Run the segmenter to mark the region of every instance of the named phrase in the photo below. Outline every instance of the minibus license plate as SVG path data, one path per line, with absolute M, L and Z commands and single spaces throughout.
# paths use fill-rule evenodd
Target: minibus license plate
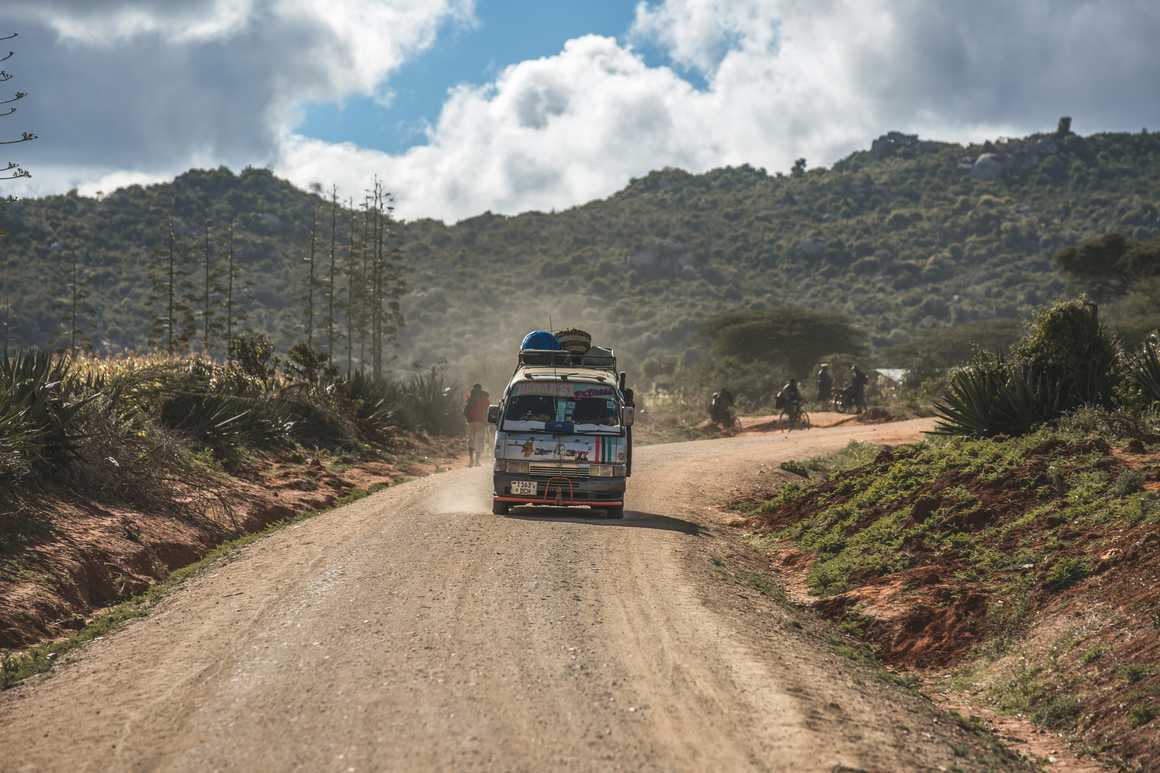
M 515 495 L 536 495 L 538 488 L 538 482 L 534 481 L 512 481 L 510 485 L 511 493 Z

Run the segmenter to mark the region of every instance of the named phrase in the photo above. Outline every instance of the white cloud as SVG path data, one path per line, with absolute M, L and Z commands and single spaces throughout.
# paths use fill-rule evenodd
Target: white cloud
M 158 34 L 176 42 L 199 42 L 213 39 L 238 31 L 249 19 L 253 10 L 253 0 L 189 0 L 178 3 L 167 0 L 52 0 L 12 0 L 6 11 L 15 18 L 31 20 L 49 27 L 63 39 L 88 45 L 110 46 L 144 34 Z
M 454 88 L 422 143 L 399 155 L 301 137 L 294 130 L 303 101 L 390 93 L 389 74 L 433 43 L 442 22 L 471 23 L 473 6 L 467 0 L 371 2 L 364 0 L 201 0 L 188 14 L 158 0 L 105 2 L 123 11 L 107 34 L 126 38 L 107 49 L 65 34 L 91 17 L 81 0 L 16 3 L 17 9 L 55 8 L 45 19 L 62 39 L 52 54 L 66 56 L 76 72 L 84 63 L 114 89 L 66 80 L 39 88 L 93 118 L 75 125 L 110 144 L 96 153 L 76 127 L 61 127 L 65 142 L 43 143 L 61 168 L 146 173 L 179 171 L 193 157 L 238 165 L 269 162 L 299 184 L 336 181 L 348 194 L 360 191 L 376 172 L 398 193 L 403 215 L 456 219 L 482 212 L 561 208 L 614 192 L 631 178 L 666 165 L 699 171 L 724 164 L 746 163 L 782 171 L 803 155 L 813 165 L 830 163 L 892 128 L 958 141 L 1051 128 L 1060 114 L 1074 115 L 1076 130 L 1133 129 L 1160 124 L 1160 3 L 1136 0 L 1112 4 L 1090 0 L 946 0 L 657 0 L 639 3 L 626 43 L 591 35 L 570 40 L 558 54 L 505 68 L 490 84 Z M 636 48 L 662 51 L 677 69 L 647 65 Z M 59 159 L 61 145 L 89 154 Z
M 688 101 L 700 99 L 692 87 L 666 68 L 647 68 L 640 58 L 608 38 L 590 36 L 569 41 L 559 56 L 520 63 L 503 71 L 494 84 L 477 88 L 460 87 L 451 93 L 437 124 L 429 132 L 429 143 L 395 156 L 290 136 L 279 167 L 297 182 L 319 179 L 329 170 L 350 169 L 364 175 L 375 169 L 399 193 L 402 214 L 461 218 L 488 208 L 503 212 L 564 207 L 611 192 L 621 181 L 653 165 L 673 165 L 701 168 L 719 156 L 717 149 L 687 139 L 707 136 L 703 110 L 687 111 Z
M 195 163 L 261 166 L 278 156 L 281 138 L 300 120 L 303 105 L 313 101 L 340 101 L 353 95 L 385 97 L 384 81 L 399 66 L 433 44 L 442 25 L 472 23 L 474 0 L 196 0 L 180 3 L 163 0 L 9 0 L 0 11 L 0 28 L 21 30 L 16 58 L 8 65 L 21 80 L 12 82 L 31 94 L 21 105 L 20 126 L 36 129 L 42 140 L 22 147 L 19 158 L 35 175 L 20 192 L 36 194 L 78 184 L 89 190 L 96 180 L 118 172 L 152 178 L 180 173 Z
M 375 169 L 398 190 L 403 215 L 458 219 L 488 209 L 503 213 L 565 207 L 614 192 L 631 178 L 668 165 L 699 171 L 725 164 L 751 164 L 782 171 L 803 155 L 813 165 L 830 163 L 892 128 L 950 140 L 966 140 L 1052 128 L 1059 114 L 1075 113 L 1079 129 L 1130 128 L 1160 119 L 1160 57 L 1147 52 L 1151 41 L 1160 35 L 1160 6 L 1142 4 L 1116 12 L 1102 4 L 1035 0 L 1015 6 L 999 1 L 936 4 L 887 0 L 669 0 L 639 4 L 629 40 L 662 46 L 676 64 L 699 71 L 707 85 L 699 90 L 672 69 L 648 66 L 633 49 L 608 38 L 586 37 L 569 41 L 558 55 L 510 66 L 491 85 L 454 89 L 425 144 L 396 157 L 289 136 L 278 167 L 298 182 L 320 177 L 326 169 Z
M 769 52 L 775 41 L 781 7 L 787 4 L 776 0 L 669 0 L 661 3 L 638 2 L 630 36 L 637 41 L 656 41 L 666 48 L 676 63 L 711 73 L 728 53 L 739 47 L 749 51 Z

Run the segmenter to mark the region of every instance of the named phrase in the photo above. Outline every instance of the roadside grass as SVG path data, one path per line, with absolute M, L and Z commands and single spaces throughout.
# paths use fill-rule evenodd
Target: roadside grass
M 285 528 L 350 504 L 388 487 L 384 484 L 377 484 L 368 489 L 351 491 L 324 509 L 304 512 L 292 517 L 273 522 L 261 530 L 236 537 L 220 544 L 197 561 L 175 570 L 143 592 L 101 612 L 81 630 L 71 636 L 0 657 L 0 690 L 6 690 L 33 676 L 49 671 L 66 656 L 90 642 L 115 633 L 131 621 L 145 617 L 162 601 L 190 579 L 201 575 L 223 562 L 236 556 L 246 547 Z
M 1094 571 L 1090 557 L 1068 552 L 1056 533 L 1117 523 L 1160 523 L 1160 496 L 1137 485 L 1123 485 L 1124 475 L 1112 476 L 1109 446 L 1046 430 L 1022 438 L 1003 440 L 938 439 L 886 451 L 853 445 L 835 455 L 787 465 L 790 472 L 811 474 L 811 482 L 788 483 L 768 499 L 749 507 L 748 514 L 765 518 L 777 538 L 787 539 L 817 557 L 809 578 L 810 589 L 822 597 L 837 594 L 870 580 L 934 560 L 974 578 L 1015 575 L 1023 566 L 1032 571 L 1041 586 L 1059 593 L 1081 582 Z
M 927 668 L 931 661 L 912 647 L 933 646 L 934 663 L 954 667 L 945 674 L 950 688 L 1001 712 L 1024 716 L 1039 726 L 1068 736 L 1077 747 L 1150 761 L 1160 704 L 1160 682 L 1155 665 L 1131 656 L 1160 630 L 1151 575 L 1160 523 L 1160 433 L 1151 414 L 1134 421 L 1085 410 L 1052 426 L 1017 438 L 932 438 L 914 445 L 891 448 L 853 446 L 831 456 L 782 464 L 782 469 L 799 477 L 762 498 L 738 503 L 753 529 L 745 541 L 768 552 L 791 545 L 811 560 L 792 559 L 791 571 L 802 571 L 809 590 L 838 625 L 833 649 L 857 661 L 867 656 L 850 642 L 865 642 L 871 653 L 886 653 L 888 664 Z M 1092 624 L 1045 644 L 1040 632 L 1045 609 L 1087 611 L 1100 602 Z M 943 623 L 965 597 L 976 600 L 960 618 Z M 972 633 L 968 640 L 936 626 L 945 624 Z M 899 610 L 912 610 L 917 617 L 899 616 Z

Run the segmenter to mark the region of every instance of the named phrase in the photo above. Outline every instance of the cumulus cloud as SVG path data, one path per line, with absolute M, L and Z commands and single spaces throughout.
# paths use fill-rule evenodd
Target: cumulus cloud
M 677 64 L 698 69 L 704 73 L 711 73 L 726 55 L 738 47 L 768 54 L 775 40 L 784 3 L 773 0 L 668 0 L 657 4 L 641 2 L 637 5 L 631 35 L 637 40 L 654 41 L 664 46 Z
M 46 136 L 50 127 L 61 136 L 43 145 L 45 156 L 73 176 L 174 171 L 192 157 L 237 165 L 268 162 L 300 184 L 336 181 L 346 192 L 360 191 L 375 172 L 397 192 L 404 216 L 430 216 L 452 220 L 490 210 L 503 213 L 565 207 L 614 192 L 631 178 L 666 165 L 698 171 L 725 164 L 747 163 L 778 171 L 804 155 L 812 166 L 830 163 L 893 128 L 942 139 L 966 140 L 1052 128 L 1060 114 L 1073 114 L 1077 130 L 1133 129 L 1160 124 L 1160 60 L 1152 43 L 1160 37 L 1160 5 L 1150 0 L 1109 3 L 1092 0 L 967 0 L 933 3 L 922 0 L 649 0 L 639 3 L 624 40 L 582 35 L 554 55 L 509 66 L 488 83 L 455 87 L 419 145 L 397 155 L 302 137 L 294 131 L 303 102 L 357 94 L 390 95 L 389 75 L 399 64 L 432 44 L 441 23 L 472 18 L 468 0 L 327 0 L 202 0 L 181 4 L 150 0 L 105 0 L 117 13 L 94 16 L 93 3 L 76 0 L 11 2 L 0 16 L 18 14 L 52 32 L 38 95 L 50 95 L 50 107 L 85 119 L 28 121 Z M 55 170 L 28 159 L 39 178 Z M 670 65 L 655 66 L 653 51 Z
M 930 3 L 914 0 L 666 0 L 638 5 L 628 45 L 609 38 L 585 37 L 568 42 L 558 55 L 510 66 L 491 84 L 453 90 L 426 143 L 397 157 L 288 136 L 279 167 L 298 181 L 319 177 L 324 169 L 375 168 L 399 191 L 402 213 L 456 219 L 488 209 L 504 213 L 564 207 L 614 192 L 631 178 L 667 165 L 698 171 L 721 165 L 747 163 L 772 169 L 787 169 L 798 156 L 814 165 L 830 163 L 890 129 L 903 129 L 942 139 L 966 140 L 1052 128 L 1059 114 L 1074 114 L 1079 130 L 1134 128 L 1160 119 L 1160 58 L 1149 48 L 1160 33 L 1160 5 L 1142 2 L 1109 6 L 1105 3 L 983 0 L 966 3 Z M 677 69 L 649 67 L 632 44 L 660 45 Z M 698 89 L 682 73 L 693 69 L 705 80 Z
M 666 68 L 649 68 L 635 54 L 608 38 L 589 36 L 569 41 L 558 56 L 523 62 L 504 70 L 493 85 L 456 88 L 449 96 L 437 124 L 428 132 L 428 143 L 396 157 L 344 145 L 331 145 L 298 137 L 289 137 L 279 166 L 299 181 L 322 178 L 329 169 L 377 170 L 398 193 L 404 214 L 459 218 L 487 209 L 503 212 L 564 207 L 607 193 L 619 182 L 649 166 L 668 165 L 701 168 L 720 156 L 718 149 L 687 139 L 708 134 L 704 112 L 684 109 L 699 96 L 691 86 Z
M 90 189 L 96 179 L 117 173 L 151 177 L 175 174 L 196 163 L 242 165 L 267 163 L 277 158 L 287 128 L 297 123 L 304 103 L 342 100 L 353 95 L 381 96 L 384 79 L 400 65 L 434 43 L 440 26 L 449 22 L 471 23 L 474 0 L 395 0 L 369 3 L 357 0 L 137 0 L 8 0 L 0 12 L 0 25 L 20 30 L 17 56 L 9 66 L 32 96 L 22 104 L 21 124 L 35 129 L 42 139 L 21 149 L 21 160 L 34 171 L 31 192 L 83 185 Z

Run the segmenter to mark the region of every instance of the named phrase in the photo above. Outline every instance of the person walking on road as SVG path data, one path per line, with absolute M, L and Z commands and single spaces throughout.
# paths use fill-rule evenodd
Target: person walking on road
M 868 376 L 856 365 L 854 365 L 852 375 L 852 382 L 851 386 L 853 393 L 853 397 L 858 413 L 864 412 L 867 406 L 866 395 L 866 387 L 869 381 Z
M 816 375 L 817 395 L 817 402 L 820 407 L 824 407 L 830 401 L 832 396 L 833 382 L 827 363 L 822 363 Z
M 464 410 L 464 414 L 467 424 L 467 444 L 469 455 L 469 467 L 480 466 L 486 437 L 487 420 L 490 397 L 488 393 L 483 390 L 481 384 L 476 383 L 468 396 Z

